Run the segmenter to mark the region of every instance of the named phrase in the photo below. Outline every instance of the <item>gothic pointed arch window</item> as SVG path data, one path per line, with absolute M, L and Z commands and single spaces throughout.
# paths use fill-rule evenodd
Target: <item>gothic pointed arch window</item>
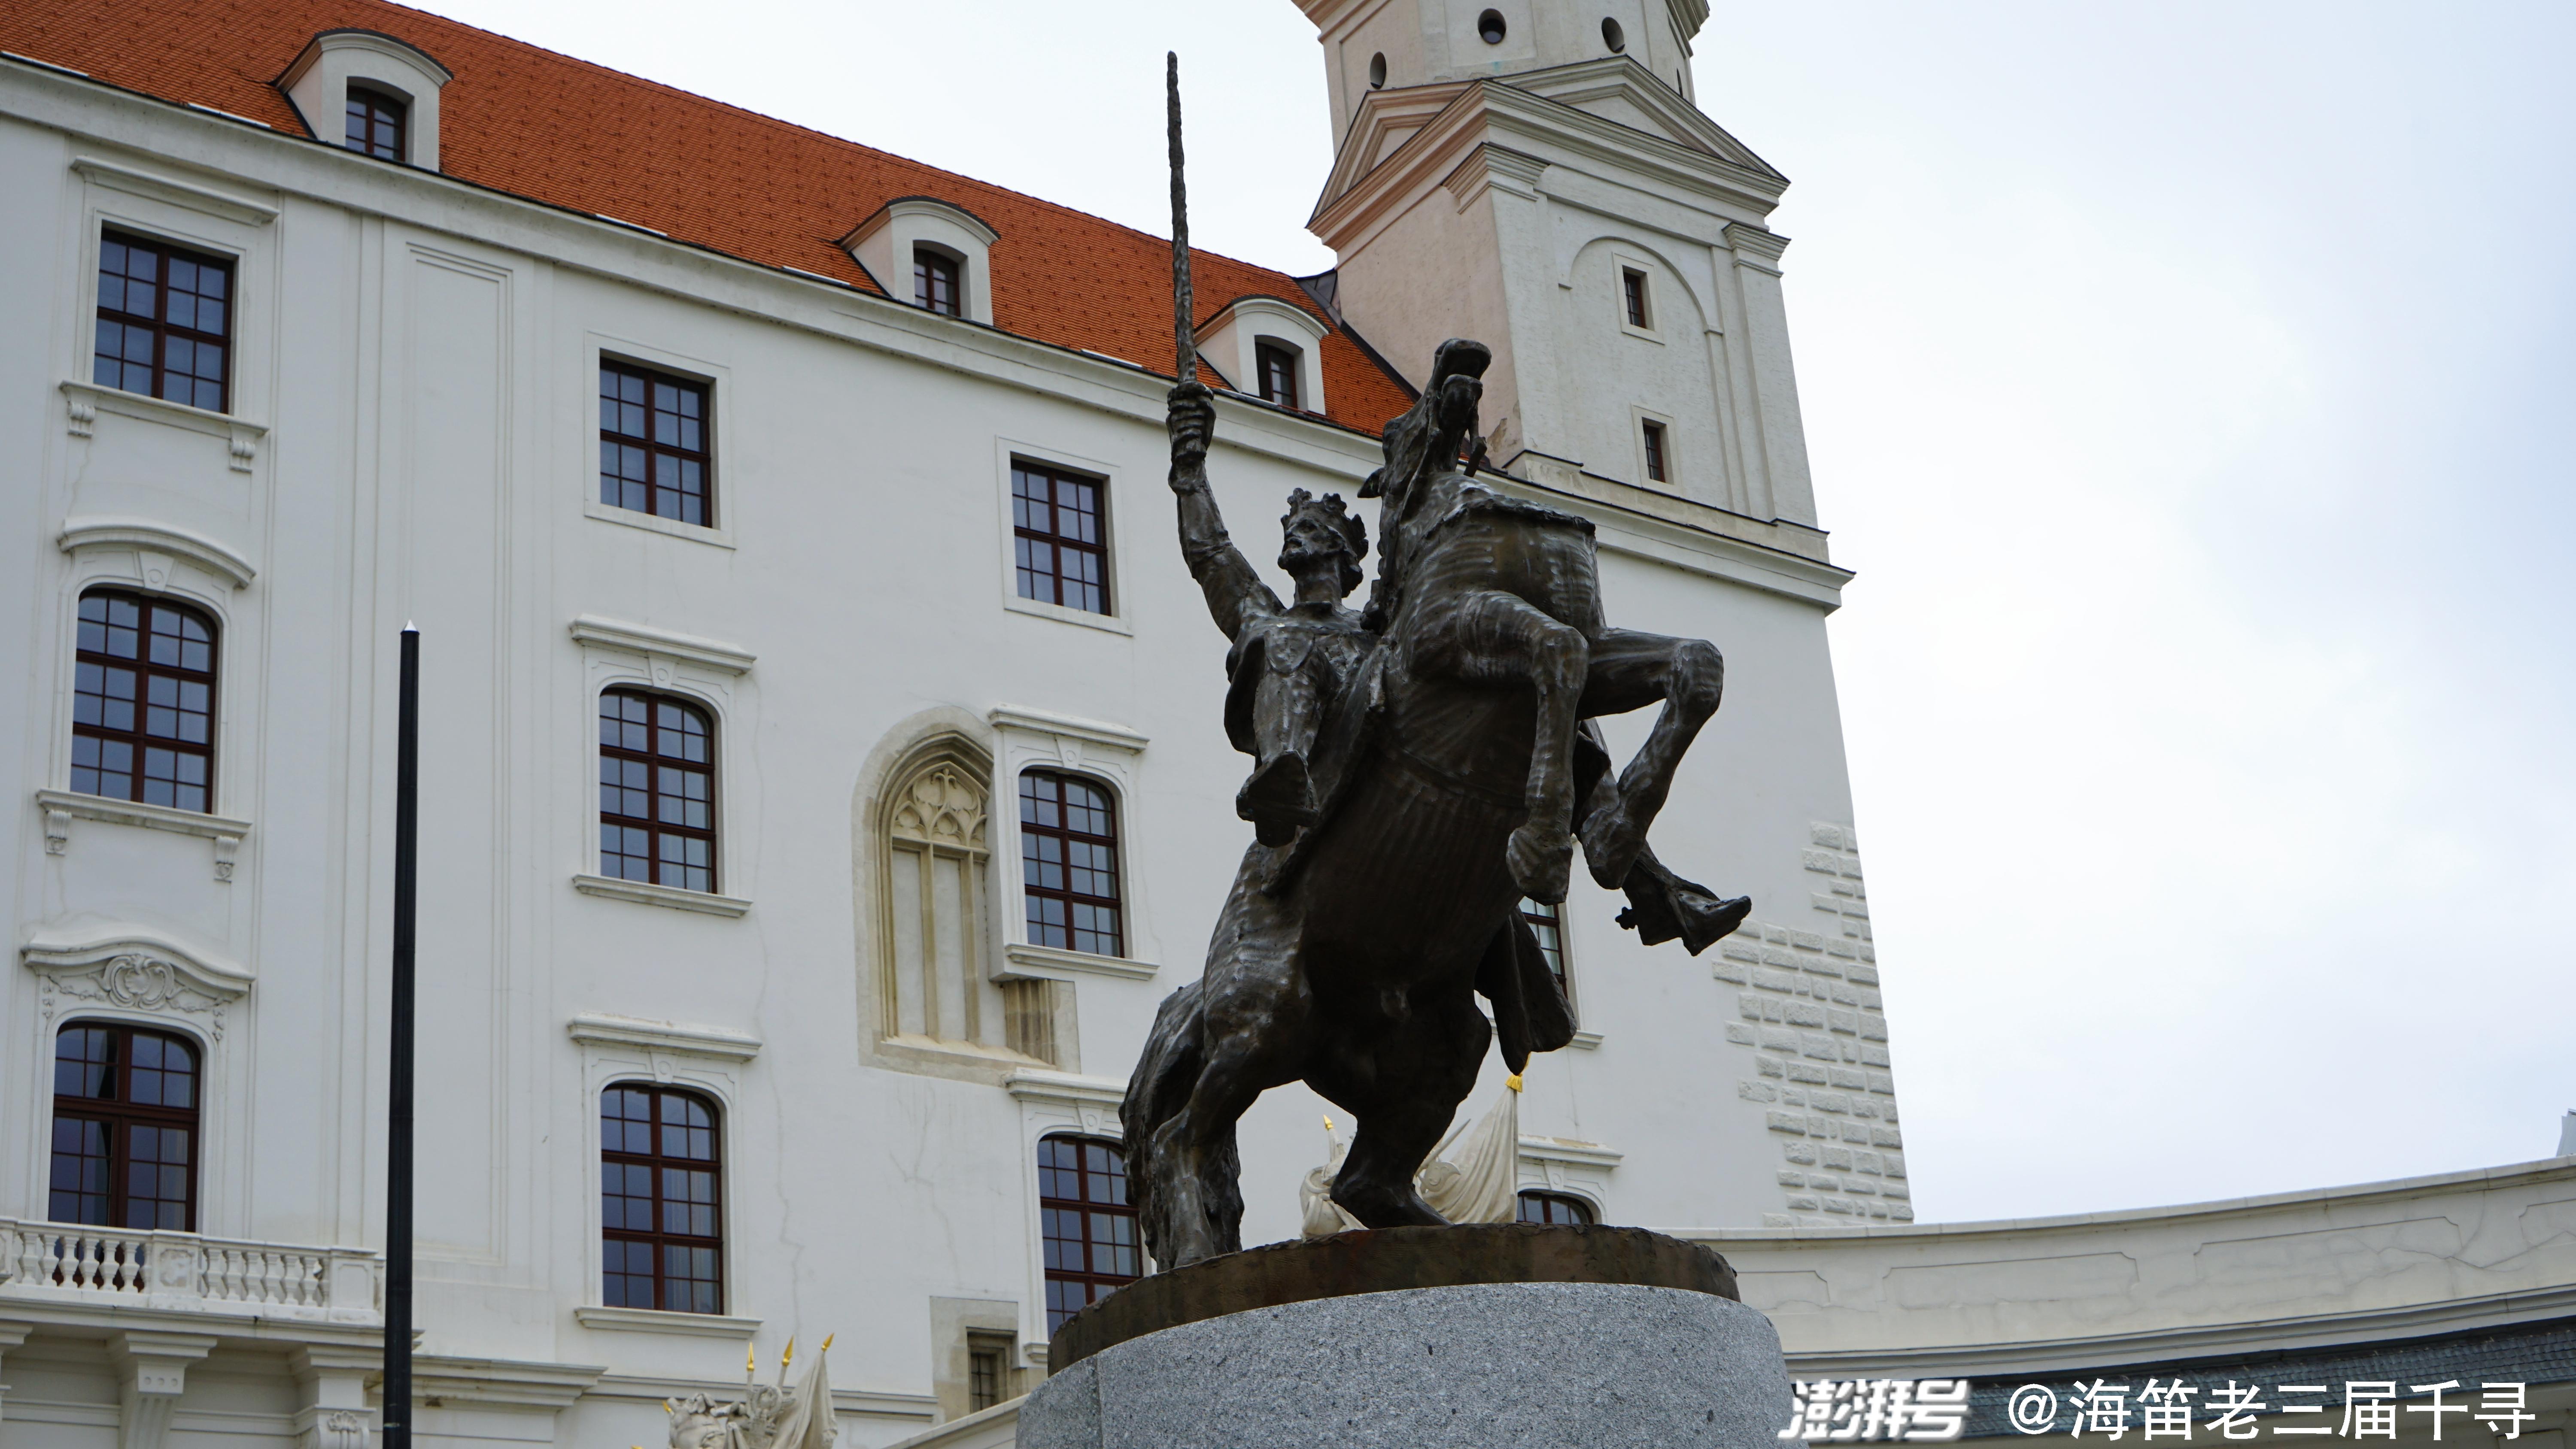
M 1053 1003 L 1048 981 L 993 979 L 989 826 L 991 761 L 963 739 L 946 738 L 924 746 L 896 772 L 878 823 L 882 864 L 879 1003 L 882 1036 L 929 1046 L 1011 1053 L 1044 1062 L 1054 1062 Z

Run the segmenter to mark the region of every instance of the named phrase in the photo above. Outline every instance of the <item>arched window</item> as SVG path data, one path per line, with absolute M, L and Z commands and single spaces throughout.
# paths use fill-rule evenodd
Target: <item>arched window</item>
M 713 725 L 708 715 L 692 704 L 635 690 L 611 689 L 599 696 L 601 875 L 708 893 L 716 891 L 716 843 L 713 809 L 714 778 Z
M 381 91 L 352 85 L 346 93 L 345 148 L 381 159 L 400 161 L 406 160 L 406 127 L 408 107 L 402 100 Z
M 713 1314 L 722 1313 L 722 1232 L 719 1193 L 720 1135 L 717 1107 L 694 1093 L 639 1084 L 619 1084 L 604 1091 L 601 1104 L 603 1259 L 603 1300 L 605 1305 Z
M 119 590 L 93 590 L 80 599 L 76 667 L 71 788 L 79 792 L 203 813 L 212 810 L 212 726 L 216 679 L 215 625 L 199 611 L 151 596 Z
M 48 1216 L 52 1221 L 123 1228 L 193 1231 L 200 1091 L 197 1049 L 178 1036 L 116 1024 L 85 1022 L 66 1026 L 58 1033 Z
M 1068 1136 L 1050 1136 L 1039 1142 L 1040 1201 L 1048 1331 L 1051 1337 L 1073 1314 L 1143 1274 L 1135 1208 L 1130 1203 L 1123 1151 L 1114 1143 Z
M 1554 1225 L 1593 1225 L 1597 1221 L 1593 1209 L 1586 1201 L 1569 1195 L 1537 1191 L 1524 1191 L 1518 1194 L 1516 1220 L 1520 1222 Z
M 917 305 L 939 314 L 954 317 L 963 315 L 962 267 L 955 257 L 931 246 L 917 244 L 914 249 L 915 300 Z
M 1081 777 L 1032 769 L 1020 777 L 1021 838 L 1028 938 L 1031 944 L 1115 957 L 1124 955 L 1114 806 L 1106 789 Z
M 1259 396 L 1268 401 L 1292 409 L 1300 407 L 1299 377 L 1300 355 L 1296 349 L 1264 338 L 1256 343 L 1255 350 Z

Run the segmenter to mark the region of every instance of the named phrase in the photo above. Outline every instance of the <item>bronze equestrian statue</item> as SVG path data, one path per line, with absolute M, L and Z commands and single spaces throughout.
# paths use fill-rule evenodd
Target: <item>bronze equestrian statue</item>
M 1256 763 L 1237 804 L 1257 829 L 1214 930 L 1202 977 L 1162 1003 L 1120 1110 L 1131 1184 L 1148 1250 L 1164 1269 L 1240 1249 L 1238 1120 L 1263 1090 L 1300 1080 L 1356 1118 L 1356 1134 L 1331 1197 L 1369 1228 L 1444 1223 L 1414 1189 L 1414 1176 L 1456 1114 L 1497 1032 L 1510 1071 L 1572 1040 L 1574 1015 L 1517 904 L 1564 901 L 1578 840 L 1594 880 L 1629 897 L 1618 920 L 1650 945 L 1679 938 L 1694 955 L 1741 923 L 1751 908 L 1670 874 L 1644 841 L 1685 749 L 1721 703 L 1722 659 L 1711 644 L 1610 628 L 1599 603 L 1592 523 L 1477 481 L 1486 456 L 1476 419 L 1489 348 L 1455 339 L 1436 350 L 1429 387 L 1383 434 L 1384 463 L 1360 494 L 1379 498 L 1379 571 L 1364 615 L 1344 609 L 1368 541 L 1339 498 L 1292 494 L 1279 564 L 1297 583 L 1294 602 L 1282 603 L 1228 539 L 1204 472 L 1215 417 L 1212 394 L 1196 381 L 1176 58 L 1170 88 L 1177 376 L 1168 416 L 1182 553 L 1230 641 L 1227 730 Z M 1663 705 L 1640 753 L 1614 777 L 1594 716 Z
M 1679 937 L 1694 954 L 1734 928 L 1751 908 L 1670 875 L 1643 842 L 1685 748 L 1719 703 L 1723 663 L 1710 644 L 1613 629 L 1601 617 L 1590 522 L 1478 483 L 1460 459 L 1473 440 L 1486 348 L 1456 340 L 1440 348 L 1431 390 L 1386 432 L 1387 466 L 1370 480 L 1381 498 L 1380 573 L 1366 620 L 1341 607 L 1367 543 L 1336 497 L 1292 496 L 1280 565 L 1297 580 L 1296 602 L 1283 605 L 1228 540 L 1204 474 L 1214 406 L 1206 387 L 1186 382 L 1171 394 L 1172 473 L 1184 555 L 1231 640 L 1228 731 L 1257 763 L 1238 805 L 1258 829 L 1215 929 L 1203 978 L 1164 1001 L 1121 1108 L 1131 1177 L 1149 1252 L 1166 1268 L 1240 1248 L 1235 1123 L 1263 1090 L 1300 1079 L 1356 1117 L 1357 1134 L 1331 1195 L 1369 1227 L 1441 1224 L 1412 1179 L 1454 1117 L 1498 1028 L 1509 1069 L 1572 1039 L 1574 1015 L 1518 908 L 1519 897 L 1562 902 L 1578 839 L 1594 879 L 1630 896 L 1621 920 L 1650 944 Z M 1644 748 L 1615 779 L 1591 716 L 1664 705 Z

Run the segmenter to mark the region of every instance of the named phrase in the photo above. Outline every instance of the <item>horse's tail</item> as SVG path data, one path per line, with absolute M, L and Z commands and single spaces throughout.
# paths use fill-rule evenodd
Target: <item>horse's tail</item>
M 1175 1207 L 1165 1189 L 1169 1167 L 1155 1157 L 1154 1140 L 1161 1127 L 1186 1109 L 1205 1063 L 1203 982 L 1193 982 L 1169 995 L 1161 1005 L 1127 1089 L 1120 1113 L 1131 1203 L 1136 1207 L 1147 1250 L 1160 1263 L 1170 1264 L 1184 1236 L 1169 1218 Z M 1202 1180 L 1215 1190 L 1234 1195 L 1232 1217 L 1240 1219 L 1239 1160 L 1234 1133 L 1229 1126 L 1207 1164 Z M 1224 1216 L 1226 1204 L 1207 1203 L 1212 1216 Z

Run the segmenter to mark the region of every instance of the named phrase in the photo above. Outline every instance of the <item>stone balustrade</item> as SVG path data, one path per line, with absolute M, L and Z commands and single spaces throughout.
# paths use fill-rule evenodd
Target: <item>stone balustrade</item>
M 126 1230 L 0 1218 L 0 1300 L 119 1304 L 155 1309 L 361 1325 L 381 1324 L 382 1258 L 375 1251 L 219 1239 L 188 1232 Z

